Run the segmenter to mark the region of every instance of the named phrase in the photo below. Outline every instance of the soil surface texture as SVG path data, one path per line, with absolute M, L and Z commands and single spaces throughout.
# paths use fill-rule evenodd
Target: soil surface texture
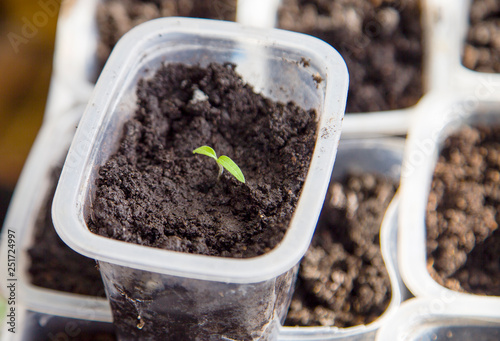
M 350 75 L 350 81 L 346 112 L 349 113 L 378 111 L 407 108 L 415 104 L 423 96 L 422 71 L 422 30 L 420 22 L 420 5 L 418 0 L 395 0 L 389 1 L 371 0 L 283 0 L 279 12 L 279 27 L 312 35 L 321 39 L 332 45 L 345 59 Z
M 452 290 L 476 294 L 500 296 L 500 230 L 498 226 L 500 218 L 500 149 L 500 127 L 476 126 L 478 127 L 465 127 L 448 137 L 445 141 L 434 172 L 431 190 L 428 200 L 426 220 L 427 228 L 427 267 L 432 277 L 439 283 Z
M 488 0 L 473 0 L 471 6 L 469 16 L 470 23 L 465 43 L 462 62 L 465 67 L 479 72 L 500 73 L 500 2 Z
M 100 168 L 92 214 L 88 219 L 89 229 L 100 235 L 137 244 L 183 252 L 216 256 L 243 258 L 258 256 L 271 250 L 281 241 L 288 227 L 305 179 L 314 147 L 317 127 L 315 110 L 302 110 L 293 103 L 276 103 L 254 92 L 235 71 L 232 64 L 211 64 L 205 68 L 180 64 L 170 64 L 159 69 L 152 79 L 140 81 L 137 88 L 138 108 L 134 117 L 124 125 L 122 139 L 118 151 Z M 245 175 L 246 184 L 239 183 L 227 170 L 218 181 L 216 161 L 204 155 L 193 155 L 193 149 L 207 144 L 214 148 L 218 155 L 227 155 L 237 163 Z
M 214 19 L 232 21 L 236 21 L 236 0 L 125 0 L 104 0 L 97 5 L 96 17 L 99 34 L 98 48 L 97 52 L 100 70 L 105 63 L 115 45 L 122 36 L 134 27 L 147 21 L 157 18 L 175 16 Z
M 379 236 L 381 224 L 386 210 L 395 193 L 397 183 L 372 173 L 349 174 L 343 181 L 331 183 L 312 243 L 300 264 L 297 285 L 285 324 L 289 326 L 335 326 L 341 328 L 370 323 L 379 317 L 386 310 L 391 298 L 391 283 L 380 251 Z
M 101 277 L 94 260 L 83 256 L 77 253 L 67 246 L 59 237 L 56 232 L 52 222 L 51 208 L 53 199 L 61 169 L 62 168 L 58 167 L 52 171 L 51 179 L 52 183 L 46 199 L 39 212 L 34 228 L 34 240 L 33 245 L 28 251 L 31 261 L 29 268 L 29 272 L 32 284 L 42 287 L 55 290 L 84 295 L 106 297 Z

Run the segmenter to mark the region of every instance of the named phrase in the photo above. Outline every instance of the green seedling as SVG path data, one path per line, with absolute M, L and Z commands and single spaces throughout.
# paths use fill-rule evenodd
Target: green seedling
M 216 152 L 211 147 L 207 146 L 202 146 L 193 150 L 193 154 L 200 154 L 208 156 L 214 159 L 217 163 L 219 167 L 218 180 L 219 180 L 223 172 L 224 168 L 230 172 L 239 182 L 245 183 L 245 178 L 241 170 L 234 161 L 227 156 L 223 155 L 217 158 Z

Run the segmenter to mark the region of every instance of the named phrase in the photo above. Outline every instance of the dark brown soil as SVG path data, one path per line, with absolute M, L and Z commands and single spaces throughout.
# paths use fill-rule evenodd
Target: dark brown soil
M 119 150 L 100 168 L 92 214 L 88 221 L 89 229 L 100 235 L 128 242 L 183 252 L 226 257 L 254 257 L 270 251 L 282 240 L 292 216 L 306 176 L 316 137 L 316 112 L 303 110 L 292 103 L 276 103 L 259 95 L 236 74 L 233 64 L 212 64 L 205 68 L 180 64 L 171 64 L 159 70 L 152 80 L 139 82 L 137 93 L 139 100 L 135 117 L 125 124 Z M 240 167 L 248 181 L 243 185 L 227 172 L 217 182 L 217 166 L 214 160 L 202 155 L 193 155 L 193 149 L 203 145 L 211 145 L 219 155 L 229 155 Z
M 396 0 L 390 1 L 371 0 L 283 0 L 279 13 L 279 27 L 312 35 L 330 43 L 345 59 L 350 75 L 350 81 L 346 113 L 367 112 L 406 108 L 415 104 L 423 96 L 422 71 L 422 30 L 420 20 L 420 5 L 418 0 Z
M 500 72 L 500 2 L 488 0 L 473 0 L 471 6 L 469 16 L 470 24 L 467 35 L 463 53 L 463 61 L 464 66 L 470 69 L 481 72 L 497 73 Z
M 42 287 L 55 290 L 85 295 L 106 297 L 101 277 L 94 260 L 83 256 L 70 249 L 59 237 L 56 232 L 52 222 L 51 210 L 52 202 L 61 169 L 59 166 L 57 169 L 53 170 L 51 178 L 52 183 L 50 189 L 47 193 L 47 197 L 40 210 L 34 228 L 34 238 L 33 245 L 28 251 L 31 261 L 29 269 L 32 284 Z
M 135 26 L 150 20 L 162 17 L 176 16 L 215 19 L 232 21 L 236 21 L 236 0 L 106 0 L 99 3 L 96 13 L 97 24 L 99 32 L 99 39 L 97 52 L 100 70 L 108 58 L 111 51 L 121 37 Z
M 427 266 L 431 275 L 438 283 L 456 291 L 485 295 L 500 295 L 500 231 L 498 227 L 500 206 L 500 127 L 477 126 L 479 127 L 465 127 L 449 137 L 445 141 L 434 172 L 431 191 L 429 195 L 426 220 L 427 226 Z
M 331 183 L 312 243 L 300 264 L 299 275 L 296 289 L 285 324 L 289 326 L 334 326 L 343 328 L 372 322 L 384 312 L 391 300 L 391 284 L 381 253 L 379 241 L 379 233 L 384 214 L 395 193 L 397 184 L 383 177 L 368 173 L 351 174 L 342 181 Z

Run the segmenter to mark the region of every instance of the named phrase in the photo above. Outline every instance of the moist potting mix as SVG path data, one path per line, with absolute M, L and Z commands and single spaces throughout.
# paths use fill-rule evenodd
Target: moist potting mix
M 96 18 L 99 35 L 97 55 L 100 70 L 110 55 L 111 51 L 122 36 L 134 27 L 149 20 L 164 17 L 176 16 L 181 17 L 190 17 L 234 21 L 236 20 L 236 0 L 213 0 L 209 1 L 203 0 L 105 0 L 98 3 L 96 13 Z
M 463 52 L 462 59 L 463 65 L 468 68 L 480 72 L 485 72 L 496 73 L 500 72 L 500 26 L 498 23 L 500 19 L 500 2 L 496 1 L 480 0 L 472 0 L 469 15 L 470 26 L 469 25 Z
M 57 234 L 53 226 L 51 210 L 52 205 L 52 201 L 61 170 L 61 167 L 55 167 L 52 171 L 50 179 L 50 185 L 35 222 L 33 242 L 28 251 L 30 259 L 29 272 L 31 279 L 31 283 L 39 287 L 77 294 L 93 296 L 105 297 L 104 287 L 95 260 L 86 257 L 79 254 L 68 247 L 60 238 Z
M 323 40 L 332 45 L 343 57 L 349 70 L 350 82 L 346 113 L 381 111 L 406 108 L 416 104 L 423 94 L 422 72 L 423 52 L 420 0 L 387 1 L 375 0 L 282 0 L 278 15 L 278 27 L 284 29 L 310 34 Z
M 435 168 L 427 206 L 426 222 L 427 228 L 427 267 L 430 274 L 438 283 L 452 290 L 483 295 L 500 295 L 500 229 L 498 228 L 500 217 L 498 213 L 500 209 L 500 126 L 466 126 L 449 136 L 444 142 Z
M 379 175 L 368 173 L 348 174 L 342 181 L 332 181 L 323 207 L 312 243 L 300 264 L 297 285 L 285 324 L 289 326 L 334 326 L 342 328 L 370 323 L 382 315 L 391 300 L 391 283 L 380 251 L 379 236 L 381 224 L 386 210 L 395 193 L 397 186 L 396 182 Z
M 88 226 L 94 232 L 103 236 L 134 243 L 183 252 L 216 256 L 243 258 L 258 256 L 272 250 L 283 238 L 298 200 L 308 169 L 316 137 L 316 114 L 314 110 L 305 110 L 292 103 L 277 103 L 256 93 L 236 72 L 233 64 L 211 64 L 205 67 L 173 63 L 160 68 L 152 79 L 142 79 L 137 86 L 138 103 L 134 117 L 124 125 L 122 139 L 117 152 L 101 167 Z M 228 155 L 240 167 L 247 181 L 243 185 L 226 171 L 219 180 L 217 163 L 205 156 L 193 154 L 193 149 L 209 144 L 220 155 Z

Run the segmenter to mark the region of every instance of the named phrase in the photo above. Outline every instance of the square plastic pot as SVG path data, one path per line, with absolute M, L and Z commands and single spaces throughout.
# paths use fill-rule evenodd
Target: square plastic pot
M 15 278 L 16 292 L 16 304 L 20 303 L 32 310 L 49 314 L 92 320 L 111 321 L 109 303 L 105 298 L 88 296 L 59 291 L 37 286 L 31 283 L 29 271 L 31 257 L 27 252 L 33 245 L 36 220 L 50 193 L 53 182 L 52 175 L 54 168 L 61 167 L 74 134 L 80 117 L 83 112 L 84 107 L 76 107 L 57 120 L 44 123 L 36 139 L 18 182 L 3 226 L 0 259 L 0 283 L 3 297 L 11 297 L 8 287 L 10 278 Z M 13 231 L 15 246 L 15 273 L 13 277 L 9 276 L 10 272 L 8 266 L 8 230 Z
M 190 321 L 191 335 L 183 336 L 189 339 L 210 335 L 210 328 L 218 324 L 230 326 L 225 337 L 231 337 L 235 326 L 243 327 L 253 339 L 271 340 L 276 338 L 280 322 L 284 317 L 292 290 L 297 264 L 308 248 L 328 185 L 339 139 L 348 81 L 347 69 L 340 55 L 328 45 L 314 38 L 290 32 L 243 27 L 235 23 L 210 20 L 179 18 L 166 18 L 151 21 L 132 30 L 117 44 L 100 77 L 77 131 L 64 166 L 53 204 L 53 218 L 58 234 L 75 251 L 98 260 L 108 296 L 116 318 L 123 299 L 131 299 L 139 317 L 128 324 L 131 329 L 118 330 L 118 335 L 125 339 L 130 332 L 146 328 L 142 322 L 152 315 L 160 319 L 151 327 L 173 328 L 183 321 Z M 180 253 L 126 243 L 96 235 L 90 232 L 85 221 L 90 212 L 89 200 L 94 190 L 98 167 L 114 152 L 123 123 L 135 112 L 135 85 L 139 78 L 150 74 L 162 64 L 172 62 L 206 65 L 211 62 L 233 62 L 245 81 L 253 85 L 254 89 L 275 100 L 286 101 L 293 100 L 303 108 L 315 108 L 318 114 L 318 135 L 308 174 L 293 218 L 282 242 L 272 251 L 262 256 L 246 259 L 232 259 Z M 303 57 L 311 61 L 307 68 L 299 65 Z M 319 74 L 324 80 L 318 84 L 313 80 L 313 74 Z M 175 315 L 182 320 L 172 320 Z
M 444 95 L 439 99 L 428 101 L 409 132 L 407 146 L 403 163 L 400 192 L 399 233 L 399 257 L 400 271 L 403 279 L 409 290 L 418 297 L 434 298 L 448 303 L 462 298 L 476 301 L 480 303 L 495 302 L 500 308 L 500 296 L 484 296 L 454 291 L 442 286 L 432 279 L 427 269 L 426 258 L 426 225 L 425 221 L 426 209 L 435 167 L 437 162 L 442 143 L 449 135 L 466 125 L 487 124 L 487 125 L 500 124 L 500 117 L 498 97 L 493 95 L 491 100 L 479 100 L 470 94 L 461 96 L 449 95 Z
M 76 0 L 69 2 L 62 2 L 59 14 L 54 55 L 53 71 L 47 105 L 46 117 L 57 117 L 64 114 L 73 106 L 87 103 L 93 90 L 100 66 L 97 55 L 99 36 L 99 30 L 97 22 L 96 13 L 99 4 L 106 0 Z M 268 26 L 264 23 L 275 20 L 270 11 L 265 9 L 272 1 L 264 0 L 235 0 L 237 4 L 236 13 L 236 21 L 245 24 L 250 24 L 260 26 Z M 260 25 L 254 20 L 259 20 L 263 23 Z
M 423 57 L 422 74 L 424 98 L 435 89 L 437 85 L 444 79 L 449 79 L 448 68 L 442 68 L 439 60 L 443 59 L 443 54 L 448 55 L 450 46 L 442 43 L 442 32 L 451 24 L 446 13 L 441 13 L 443 9 L 443 0 L 424 0 L 420 1 L 421 9 L 421 16 Z M 406 133 L 411 122 L 411 118 L 418 107 L 418 103 L 410 107 L 393 110 L 347 114 L 344 119 L 343 132 L 343 137 L 354 138 L 360 138 L 393 135 L 402 135 Z M 265 5 L 260 7 L 264 17 L 274 18 L 263 22 L 257 14 L 252 16 L 244 23 L 263 27 L 278 27 L 278 13 L 283 0 L 268 0 Z M 360 49 L 366 48 L 359 41 L 350 43 Z M 397 6 L 403 7 L 404 3 Z
M 373 340 L 378 329 L 388 321 L 398 310 L 403 297 L 401 293 L 406 293 L 405 289 L 398 271 L 397 256 L 397 235 L 398 199 L 396 195 L 387 209 L 380 227 L 380 245 L 383 259 L 390 279 L 392 295 L 389 305 L 381 316 L 371 323 L 346 328 L 330 327 L 282 327 L 280 334 L 280 340 L 308 341 L 319 340 Z M 379 175 L 395 181 L 399 181 L 405 140 L 400 138 L 385 138 L 383 139 L 363 139 L 341 140 L 338 150 L 335 166 L 332 176 L 332 181 L 340 181 L 351 172 L 367 172 Z

